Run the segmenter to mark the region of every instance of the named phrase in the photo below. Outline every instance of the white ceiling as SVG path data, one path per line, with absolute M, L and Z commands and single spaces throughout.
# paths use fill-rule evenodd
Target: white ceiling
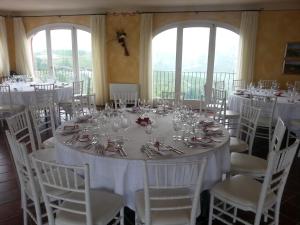
M 108 12 L 131 11 L 190 11 L 205 10 L 209 11 L 218 10 L 239 10 L 262 9 L 268 10 L 289 9 L 300 9 L 300 0 L 0 0 L 0 12 L 8 14 L 31 15 L 40 14 L 73 14 L 71 13 L 83 14 L 97 12 Z

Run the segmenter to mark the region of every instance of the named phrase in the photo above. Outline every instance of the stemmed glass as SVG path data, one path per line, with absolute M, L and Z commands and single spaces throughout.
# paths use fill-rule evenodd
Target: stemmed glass
M 173 128 L 175 132 L 175 135 L 173 135 L 173 140 L 181 140 L 181 138 L 178 133 L 181 129 L 182 125 L 181 121 L 177 119 L 174 119 L 173 122 Z
M 117 119 L 116 119 L 112 121 L 111 127 L 113 132 L 115 132 L 115 134 L 117 134 L 120 128 L 120 121 Z
M 121 119 L 121 128 L 125 129 L 124 130 L 124 131 L 128 130 L 126 129 L 129 128 L 129 119 L 128 118 L 123 116 Z
M 145 133 L 148 135 L 149 139 L 149 143 L 153 142 L 152 141 L 151 135 L 152 133 L 152 127 L 150 124 L 146 126 L 145 129 Z

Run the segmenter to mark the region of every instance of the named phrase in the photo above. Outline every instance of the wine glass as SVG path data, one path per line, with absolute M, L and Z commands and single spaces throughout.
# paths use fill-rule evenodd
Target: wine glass
M 173 128 L 175 132 L 175 135 L 173 135 L 173 140 L 180 140 L 181 138 L 179 134 L 178 133 L 181 129 L 182 125 L 180 120 L 176 119 L 177 120 L 173 120 Z
M 150 124 L 146 126 L 145 129 L 145 133 L 148 135 L 149 139 L 149 143 L 153 142 L 152 141 L 151 137 L 152 131 L 152 127 Z
M 112 131 L 117 134 L 120 128 L 120 124 L 119 120 L 113 120 L 112 124 L 111 125 Z
M 124 130 L 124 131 L 127 130 L 128 126 L 129 128 L 129 119 L 126 117 L 122 117 L 121 120 L 121 128 L 125 129 Z

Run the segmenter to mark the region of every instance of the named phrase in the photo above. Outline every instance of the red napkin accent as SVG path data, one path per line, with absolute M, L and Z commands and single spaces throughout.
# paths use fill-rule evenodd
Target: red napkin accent
M 142 118 L 139 117 L 136 122 L 138 124 L 142 126 L 146 126 L 150 124 L 151 124 L 151 122 L 149 118 L 148 117 Z

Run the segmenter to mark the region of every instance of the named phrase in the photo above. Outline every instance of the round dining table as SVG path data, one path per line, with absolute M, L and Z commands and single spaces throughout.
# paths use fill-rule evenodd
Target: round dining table
M 290 99 L 287 95 L 287 93 L 283 93 L 282 95 L 277 97 L 277 102 L 274 111 L 274 124 L 277 120 L 279 116 L 284 122 L 288 124 L 289 120 L 296 119 L 300 119 L 300 96 L 296 97 L 293 103 L 288 100 Z M 238 112 L 240 111 L 241 104 L 245 101 L 249 100 L 250 101 L 249 95 L 235 94 L 229 96 L 228 101 L 228 106 L 229 110 L 232 110 Z
M 162 116 L 157 116 L 153 113 L 156 119 L 158 126 L 152 130 L 151 135 L 145 133 L 145 128 L 135 122 L 140 115 L 134 113 L 124 112 L 123 115 L 130 120 L 130 128 L 121 129 L 115 133 L 111 130 L 111 124 L 102 129 L 100 123 L 95 119 L 87 123 L 78 123 L 80 130 L 94 130 L 101 129 L 97 133 L 105 132 L 112 136 L 118 137 L 122 136 L 124 140 L 124 149 L 126 156 L 117 153 L 115 154 L 101 154 L 91 148 L 86 148 L 76 142 L 70 143 L 70 139 L 74 139 L 74 135 L 63 135 L 64 126 L 73 126 L 74 122 L 67 122 L 57 129 L 55 136 L 56 140 L 55 148 L 56 148 L 56 160 L 65 164 L 79 165 L 88 164 L 90 169 L 90 182 L 91 188 L 105 188 L 123 196 L 126 206 L 135 210 L 134 200 L 136 191 L 143 189 L 143 182 L 144 176 L 143 161 L 148 160 L 162 161 L 162 160 L 175 162 L 199 160 L 206 158 L 207 162 L 202 188 L 202 190 L 210 189 L 213 185 L 220 181 L 222 175 L 230 170 L 229 134 L 225 128 L 221 126 L 218 128 L 222 130 L 222 135 L 214 137 L 214 142 L 208 146 L 196 145 L 192 147 L 181 141 L 173 141 L 174 134 L 172 122 L 172 113 Z M 142 151 L 142 146 L 149 141 L 149 136 L 164 141 L 164 145 L 168 145 L 175 149 L 180 151 L 180 153 L 175 151 L 164 151 L 163 155 L 158 154 L 150 157 Z M 203 120 L 208 119 L 203 117 Z
M 35 91 L 33 85 L 36 83 L 30 82 L 15 82 L 5 84 L 10 86 L 11 98 L 13 106 L 14 105 L 22 105 L 26 106 L 31 105 L 36 103 Z M 72 85 L 64 85 L 58 84 L 60 85 L 55 85 L 54 94 L 54 101 L 57 102 L 64 102 L 69 100 L 72 99 L 72 92 L 73 90 Z M 10 104 L 10 99 L 7 95 L 7 93 L 0 93 L 0 105 L 5 105 Z

